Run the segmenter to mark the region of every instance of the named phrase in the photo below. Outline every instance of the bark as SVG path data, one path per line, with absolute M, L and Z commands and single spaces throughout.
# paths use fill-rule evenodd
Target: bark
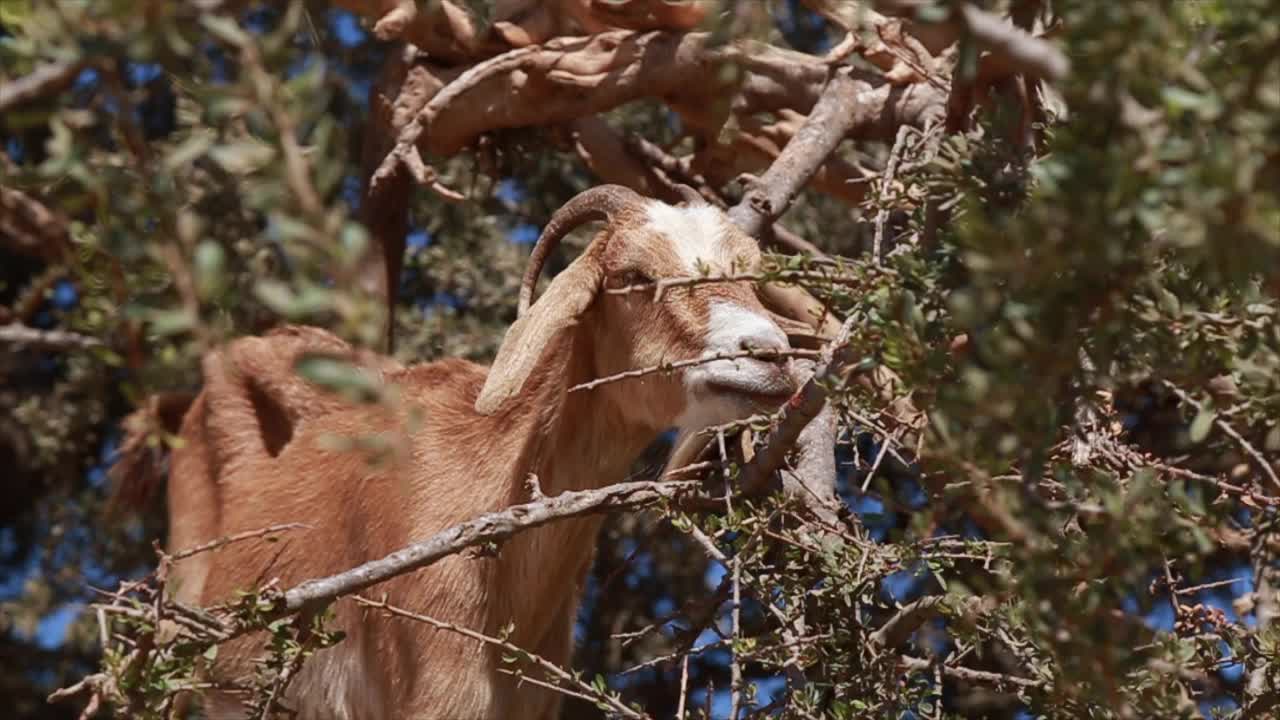
M 558 39 L 544 45 L 518 49 L 470 67 L 441 90 L 399 134 L 395 148 L 374 174 L 373 187 L 377 187 L 401 165 L 420 163 L 419 150 L 447 156 L 460 152 L 483 133 L 498 129 L 557 124 L 600 113 L 640 98 L 660 98 L 683 114 L 693 114 L 688 108 L 711 105 L 715 100 L 733 96 L 732 106 L 740 115 L 784 109 L 807 113 L 816 103 L 828 81 L 828 65 L 811 56 L 752 43 L 711 47 L 708 34 L 639 33 L 628 31 L 612 31 L 589 37 Z M 856 92 L 844 135 L 857 138 L 892 138 L 903 123 L 922 126 L 943 116 L 945 102 L 943 91 L 926 84 L 893 87 L 878 76 L 845 70 L 847 84 Z M 710 133 L 717 117 L 713 113 L 705 119 L 699 129 Z

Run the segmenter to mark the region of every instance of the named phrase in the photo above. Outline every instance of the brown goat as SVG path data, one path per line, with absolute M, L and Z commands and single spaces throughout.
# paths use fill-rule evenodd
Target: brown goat
M 579 194 L 552 217 L 534 249 L 521 294 L 521 315 L 508 331 L 491 369 L 455 358 L 406 368 L 387 358 L 355 350 L 323 330 L 292 327 L 232 342 L 203 361 L 205 386 L 182 420 L 183 445 L 173 452 L 169 492 L 170 548 L 177 550 L 231 534 L 291 521 L 310 525 L 274 543 L 247 541 L 182 561 L 173 569 L 179 599 L 209 605 L 276 579 L 285 586 L 349 569 L 470 518 L 531 500 L 531 473 L 547 495 L 608 485 L 623 479 L 640 452 L 668 427 L 692 432 L 779 405 L 795 388 L 785 360 L 714 359 L 679 372 L 653 374 L 570 393 L 572 385 L 638 367 L 753 349 L 787 350 L 789 341 L 746 282 L 724 282 L 668 287 L 662 292 L 602 293 L 602 289 L 683 277 L 750 272 L 759 263 L 759 247 L 715 208 L 692 197 L 678 207 L 643 198 L 621 186 L 602 186 Z M 504 675 L 499 651 L 464 637 L 337 602 L 336 622 L 348 638 L 305 662 L 285 701 L 304 718 L 454 720 L 557 717 L 560 695 Z M 453 557 L 379 585 L 374 592 L 394 605 L 493 635 L 511 626 L 510 641 L 561 666 L 570 662 L 572 626 L 601 519 L 589 517 L 558 522 L 513 536 L 494 558 Z M 295 374 L 294 362 L 309 351 L 342 355 L 398 390 L 399 403 L 359 405 L 320 392 Z M 562 236 L 589 220 L 607 220 L 605 227 L 535 303 L 531 297 L 544 261 Z M 219 677 L 243 675 L 264 639 L 261 635 L 238 639 L 222 649 L 212 672 Z M 364 452 L 337 449 L 327 439 L 378 436 L 395 449 L 384 463 L 371 464 Z M 210 693 L 207 707 L 215 720 L 242 714 L 233 697 Z

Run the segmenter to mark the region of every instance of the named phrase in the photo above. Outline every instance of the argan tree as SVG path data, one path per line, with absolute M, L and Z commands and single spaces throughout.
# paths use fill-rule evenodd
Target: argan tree
M 221 542 L 267 542 L 288 526 L 195 548 L 165 548 L 164 478 L 178 423 L 201 383 L 199 358 L 229 340 L 288 322 L 322 326 L 355 345 L 413 362 L 453 355 L 487 363 L 513 318 L 528 246 L 553 211 L 580 190 L 607 181 L 674 204 L 692 189 L 768 248 L 765 268 L 749 280 L 812 320 L 792 341 L 810 352 L 806 383 L 780 411 L 716 429 L 693 445 L 656 444 L 633 473 L 641 494 L 532 499 L 547 523 L 561 511 L 608 513 L 578 624 L 574 665 L 548 671 L 570 717 L 1003 718 L 1270 717 L 1280 712 L 1280 9 L 1278 0 L 861 0 L 427 0 L 415 3 L 0 0 L 0 454 L 6 491 L 0 514 L 0 693 L 18 717 L 170 717 L 205 680 L 200 669 L 230 635 L 267 630 L 259 670 L 240 684 L 254 717 L 288 717 L 281 695 L 298 666 L 343 640 L 320 614 L 299 620 L 299 587 L 264 586 L 228 605 L 197 609 L 174 602 L 165 572 L 176 552 L 217 552 Z M 318 391 L 365 403 L 388 397 L 340 364 L 296 368 Z M 363 602 L 406 623 L 433 622 L 338 579 L 307 605 Z M 502 552 L 502 539 L 531 524 L 511 517 L 502 532 L 437 546 L 444 554 Z M 551 258 L 555 272 L 584 245 L 579 238 Z M 520 662 L 525 650 L 473 631 Z

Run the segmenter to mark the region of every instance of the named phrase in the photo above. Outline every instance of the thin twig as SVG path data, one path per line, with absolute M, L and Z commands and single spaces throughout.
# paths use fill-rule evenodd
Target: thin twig
M 1025 678 L 962 667 L 956 667 L 944 664 L 942 667 L 943 673 L 946 677 L 964 681 L 991 685 L 1001 688 L 1013 686 L 1027 688 L 1044 688 L 1045 683 L 1040 680 Z M 908 669 L 917 670 L 927 670 L 932 664 L 928 659 L 905 656 L 901 658 L 901 664 Z
M 810 281 L 827 284 L 861 286 L 865 282 L 858 278 L 838 276 L 823 272 L 801 271 L 781 271 L 774 273 L 746 273 L 710 276 L 695 276 L 666 279 L 650 283 L 642 283 L 604 290 L 605 294 L 622 295 L 653 290 L 657 291 L 656 297 L 661 295 L 671 288 L 708 284 L 742 282 L 798 284 L 798 281 Z
M 741 710 L 741 694 L 742 680 L 741 660 L 736 646 L 741 640 L 741 562 L 739 554 L 735 554 L 732 560 L 733 584 L 732 631 L 732 639 L 735 646 L 732 653 L 731 676 L 731 699 L 730 720 L 738 720 Z
M 1173 591 L 1178 595 L 1182 595 L 1193 594 L 1205 590 L 1231 585 L 1245 581 L 1245 578 L 1233 578 L 1227 580 L 1217 581 L 1179 589 Z
M 732 352 L 721 352 L 699 358 L 670 362 L 648 367 L 630 370 L 584 382 L 570 387 L 568 392 L 575 392 L 593 389 L 602 385 L 661 372 L 669 372 L 680 369 L 725 360 L 735 360 L 748 358 L 774 360 L 786 358 L 812 358 L 817 356 L 818 352 L 809 350 L 783 350 L 761 349 Z
M 88 350 L 104 346 L 102 341 L 94 337 L 61 330 L 44 330 L 15 323 L 0 326 L 0 342 L 25 347 L 52 350 Z
M 299 202 L 301 208 L 311 221 L 318 224 L 323 220 L 325 208 L 311 177 L 311 169 L 298 142 L 296 124 L 291 116 L 273 96 L 278 92 L 277 82 L 263 67 L 257 46 L 248 40 L 239 46 L 241 63 L 251 71 L 256 98 L 266 109 L 276 127 L 284 154 L 286 181 Z
M 313 526 L 303 523 L 285 523 L 223 537 L 200 545 L 171 554 L 167 557 L 171 561 L 178 561 L 201 553 L 220 548 L 224 546 L 249 539 L 278 534 L 292 530 L 301 529 L 313 529 Z
M 480 633 L 474 630 L 428 616 L 416 613 L 388 604 L 385 600 L 376 601 L 360 596 L 353 596 L 352 600 L 365 607 L 381 610 L 393 616 L 425 623 L 439 629 L 447 630 L 484 643 L 493 645 L 525 658 L 561 682 L 567 683 L 596 701 L 604 704 L 622 716 L 634 720 L 649 720 L 649 716 L 630 707 L 614 696 L 600 691 L 583 682 L 561 667 L 538 655 L 505 640 Z M 559 686 L 548 684 L 548 688 L 559 690 Z
M 1259 451 L 1228 423 L 1220 418 L 1215 418 L 1215 425 L 1239 444 L 1244 451 L 1252 457 L 1267 475 L 1276 489 L 1280 490 L 1280 478 L 1272 466 Z M 1169 388 L 1182 400 L 1189 403 L 1199 411 L 1203 411 L 1203 405 L 1177 386 L 1167 380 L 1163 383 Z
M 861 487 L 861 492 L 866 493 L 873 477 L 878 470 L 890 447 L 897 442 L 898 438 L 903 430 L 903 428 L 898 428 L 892 436 L 885 437 L 884 441 Z
M 875 232 L 873 244 L 873 262 L 878 265 L 881 263 L 886 226 L 890 211 L 885 202 L 887 195 L 891 193 L 896 174 L 906 148 L 906 140 L 914 129 L 907 125 L 903 125 L 899 129 L 888 159 L 883 179 L 880 184 L 879 201 L 881 206 L 877 213 L 875 224 Z
M 685 720 L 686 705 L 688 694 L 688 684 L 689 674 L 688 670 L 689 660 L 689 655 L 685 654 L 682 661 L 680 691 L 676 716 L 676 720 Z

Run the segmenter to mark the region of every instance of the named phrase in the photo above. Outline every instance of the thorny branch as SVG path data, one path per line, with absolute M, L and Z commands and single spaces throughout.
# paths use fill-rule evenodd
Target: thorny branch
M 503 541 L 518 532 L 558 520 L 587 514 L 642 507 L 666 500 L 676 500 L 694 493 L 701 484 L 693 481 L 644 482 L 621 483 L 598 489 L 566 492 L 541 501 L 517 505 L 462 523 L 384 557 L 330 577 L 308 580 L 282 593 L 279 611 L 285 613 L 329 602 L 335 598 L 363 590 L 393 577 L 422 568 L 467 548 L 486 543 Z
M 38 329 L 15 323 L 15 324 L 0 325 L 0 343 L 25 348 L 56 350 L 88 350 L 104 346 L 102 341 L 97 338 L 68 331 L 52 329 L 48 330 Z
M 736 352 L 721 352 L 690 360 L 674 361 L 648 367 L 630 370 L 598 378 L 569 387 L 568 392 L 576 392 L 593 389 L 603 385 L 657 373 L 668 372 L 680 369 L 725 360 L 752 359 L 773 360 L 789 358 L 811 358 L 817 355 L 816 351 L 804 350 L 777 350 L 762 349 Z
M 769 432 L 754 458 L 743 468 L 743 486 L 748 489 L 765 484 L 775 471 L 781 468 L 787 454 L 794 446 L 802 431 L 823 409 L 830 386 L 842 380 L 845 372 L 856 360 L 856 352 L 849 344 L 854 327 L 861 319 L 852 315 L 842 326 L 839 333 L 823 352 L 812 376 L 795 396 L 783 407 L 779 421 Z M 865 363 L 862 369 L 870 369 Z
M 749 235 L 758 236 L 764 228 L 782 215 L 792 200 L 821 164 L 835 149 L 858 120 L 858 84 L 847 69 L 837 69 L 831 75 L 825 89 L 802 126 L 795 134 L 778 160 L 757 180 L 752 180 L 742 201 L 729 211 L 729 218 Z
M 360 596 L 355 596 L 351 599 L 361 606 L 382 611 L 392 616 L 428 624 L 439 629 L 459 634 L 486 644 L 494 645 L 534 665 L 558 681 L 554 683 L 540 683 L 536 679 L 527 677 L 520 670 L 512 671 L 524 682 L 533 682 L 553 690 L 563 692 L 573 687 L 571 694 L 587 698 L 604 705 L 622 717 L 634 720 L 650 720 L 650 716 L 627 705 L 612 694 L 603 692 L 555 664 L 536 654 L 500 638 L 487 635 L 471 629 L 391 605 L 384 600 L 376 601 Z

